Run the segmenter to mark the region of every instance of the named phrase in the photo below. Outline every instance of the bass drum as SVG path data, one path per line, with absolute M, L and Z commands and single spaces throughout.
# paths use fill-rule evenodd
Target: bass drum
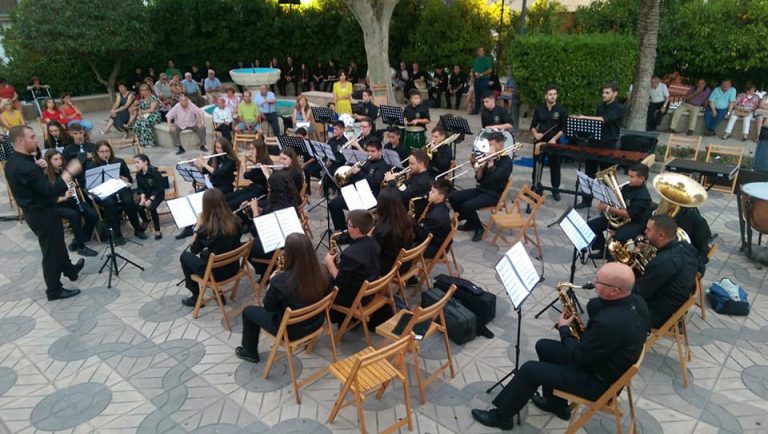
M 487 137 L 492 133 L 497 132 L 501 132 L 505 138 L 504 148 L 509 148 L 515 146 L 515 140 L 512 134 L 506 130 L 496 131 L 498 130 L 483 129 L 477 137 L 475 138 L 472 151 L 472 156 L 478 157 L 490 153 L 490 145 Z
M 747 222 L 751 228 L 762 234 L 768 234 L 768 182 L 757 182 L 741 185 L 741 204 L 743 212 Z

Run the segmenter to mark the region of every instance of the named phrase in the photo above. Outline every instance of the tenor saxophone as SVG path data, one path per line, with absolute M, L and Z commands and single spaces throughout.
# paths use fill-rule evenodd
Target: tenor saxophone
M 556 287 L 559 299 L 562 305 L 562 311 L 566 318 L 573 315 L 574 319 L 569 327 L 569 333 L 578 341 L 580 341 L 581 337 L 586 329 L 586 327 L 579 315 L 577 310 L 574 305 L 573 301 L 567 291 L 568 288 L 581 288 L 583 287 L 566 282 L 559 282 Z M 554 328 L 559 329 L 559 326 L 556 322 Z

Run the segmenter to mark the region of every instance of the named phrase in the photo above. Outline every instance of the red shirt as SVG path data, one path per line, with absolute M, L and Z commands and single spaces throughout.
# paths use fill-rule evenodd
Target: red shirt
M 66 119 L 61 118 L 61 123 L 65 125 L 72 121 L 76 120 L 80 120 L 83 118 L 78 114 L 76 114 L 76 110 L 71 106 L 65 106 L 63 105 L 60 107 L 61 115 L 70 116 L 74 115 L 74 117 Z
M 61 114 L 57 108 L 52 114 L 48 109 L 44 109 L 46 110 L 43 110 L 42 117 L 45 123 L 48 123 L 53 120 L 54 121 L 58 121 L 56 122 L 62 123 L 61 116 Z
M 4 85 L 6 86 L 0 86 L 0 98 L 7 99 L 13 99 L 16 93 L 15 89 L 13 86 L 9 85 Z

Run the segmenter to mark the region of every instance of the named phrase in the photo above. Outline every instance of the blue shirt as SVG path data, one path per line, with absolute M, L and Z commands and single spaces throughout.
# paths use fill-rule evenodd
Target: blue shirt
M 187 94 L 194 94 L 199 93 L 199 87 L 198 83 L 192 80 L 182 80 L 181 83 L 183 85 L 184 91 Z
M 262 96 L 260 92 L 255 93 L 254 99 L 260 110 L 261 114 L 271 113 L 275 111 L 275 103 L 266 103 L 267 100 L 275 100 L 275 96 L 273 92 L 268 91 L 266 97 Z
M 710 95 L 709 100 L 713 102 L 716 109 L 727 109 L 731 102 L 735 102 L 736 98 L 736 90 L 734 87 L 730 87 L 727 92 L 723 92 L 721 87 L 719 86 L 713 90 Z
M 215 77 L 211 80 L 210 78 L 206 78 L 204 81 L 204 88 L 206 92 L 215 90 L 221 88 L 221 84 L 220 80 L 216 77 Z

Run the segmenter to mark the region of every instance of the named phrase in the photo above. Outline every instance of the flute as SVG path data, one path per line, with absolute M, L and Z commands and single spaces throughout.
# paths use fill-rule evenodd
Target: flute
M 234 209 L 233 214 L 237 214 L 250 206 L 251 201 L 256 200 L 257 202 L 266 196 L 266 194 L 264 194 L 260 196 L 250 201 L 247 201 L 235 210 Z
M 226 155 L 226 153 L 224 151 L 223 153 L 219 153 L 206 156 L 203 156 L 203 159 L 207 159 L 220 156 Z M 197 158 L 193 159 L 192 159 L 179 162 L 176 164 L 184 164 L 191 163 L 197 161 Z

